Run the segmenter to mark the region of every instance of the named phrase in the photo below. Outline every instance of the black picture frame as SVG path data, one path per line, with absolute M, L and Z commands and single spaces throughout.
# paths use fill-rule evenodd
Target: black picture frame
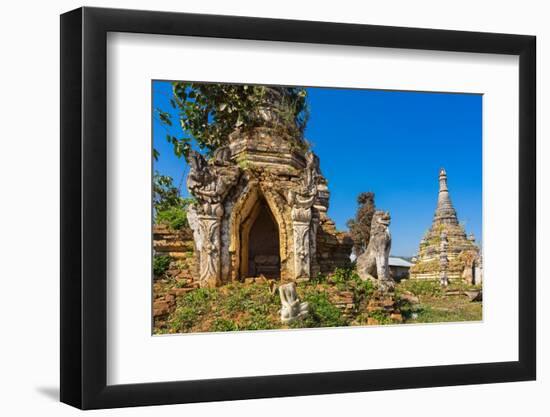
M 535 118 L 536 98 L 536 38 L 531 36 L 303 21 L 96 8 L 85 7 L 61 15 L 61 353 L 61 401 L 82 409 L 104 408 L 353 392 L 532 380 L 536 378 L 536 166 Z M 107 273 L 107 180 L 106 41 L 108 32 L 121 32 L 362 46 L 518 55 L 519 62 L 519 361 L 507 362 L 265 376 L 107 386 Z

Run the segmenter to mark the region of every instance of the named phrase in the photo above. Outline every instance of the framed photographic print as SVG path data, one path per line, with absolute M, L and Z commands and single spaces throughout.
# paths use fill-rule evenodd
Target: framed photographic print
M 533 380 L 536 374 L 535 259 L 535 38 L 531 36 L 111 9 L 83 8 L 61 15 L 61 401 L 85 409 Z

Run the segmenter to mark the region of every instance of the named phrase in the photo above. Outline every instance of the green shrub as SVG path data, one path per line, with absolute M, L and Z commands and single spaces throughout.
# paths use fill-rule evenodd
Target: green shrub
M 333 272 L 328 279 L 328 282 L 335 285 L 338 290 L 343 291 L 349 289 L 349 285 L 354 281 L 356 273 L 350 268 L 336 268 Z
M 327 277 L 326 275 L 319 272 L 316 277 L 312 277 L 310 281 L 313 284 L 327 283 Z
M 369 279 L 364 281 L 359 278 L 356 282 L 358 292 L 362 292 L 365 296 L 367 298 L 371 297 L 374 292 L 376 288 L 374 282 Z
M 211 328 L 211 331 L 217 332 L 234 331 L 241 330 L 237 324 L 231 320 L 229 320 L 221 318 L 218 318 L 214 320 L 214 321 Z
M 330 277 L 328 281 L 336 285 L 337 289 L 341 291 L 346 290 L 353 290 L 356 294 L 363 295 L 367 298 L 371 296 L 375 289 L 375 284 L 370 280 L 362 280 L 353 268 L 336 268 L 333 274 Z
M 342 315 L 341 310 L 331 303 L 326 292 L 313 291 L 304 295 L 304 300 L 308 302 L 309 306 L 309 315 L 303 320 L 299 320 L 292 323 L 292 327 L 337 327 L 346 325 L 346 321 Z
M 353 279 L 354 279 L 354 275 L 356 275 L 355 271 L 350 268 L 336 268 L 330 277 L 330 281 L 336 284 L 341 283 L 345 283 Z
M 197 321 L 199 317 L 199 312 L 192 307 L 186 306 L 182 306 L 177 308 L 172 319 L 171 318 L 170 327 L 176 331 L 184 331 L 192 328 Z
M 183 297 L 181 304 L 186 305 L 191 305 L 200 308 L 204 307 L 207 303 L 216 299 L 217 293 L 216 288 L 199 288 L 190 292 Z
M 178 305 L 170 321 L 170 327 L 176 331 L 183 331 L 188 330 L 194 326 L 199 320 L 202 317 L 210 313 L 211 303 L 216 301 L 216 289 L 199 288 L 184 295 L 181 300 L 179 300 Z
M 370 312 L 367 315 L 378 322 L 378 324 L 382 325 L 391 324 L 393 323 L 393 321 L 388 314 L 383 311 L 377 310 Z
M 154 256 L 153 261 L 153 268 L 154 276 L 157 277 L 162 276 L 166 271 L 169 267 L 171 260 L 172 259 L 168 256 L 163 255 L 159 256 Z
M 175 230 L 180 230 L 185 227 L 188 227 L 187 214 L 187 210 L 183 207 L 175 206 L 161 210 L 157 211 L 156 216 L 156 222 L 160 224 L 164 224 Z

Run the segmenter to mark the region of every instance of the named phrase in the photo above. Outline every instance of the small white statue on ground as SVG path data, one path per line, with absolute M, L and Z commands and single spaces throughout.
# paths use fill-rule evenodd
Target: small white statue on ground
M 297 296 L 296 285 L 293 281 L 289 283 L 279 286 L 279 293 L 282 305 L 281 311 L 281 319 L 282 323 L 288 323 L 296 319 L 307 316 L 308 312 L 308 302 L 303 302 L 301 303 Z

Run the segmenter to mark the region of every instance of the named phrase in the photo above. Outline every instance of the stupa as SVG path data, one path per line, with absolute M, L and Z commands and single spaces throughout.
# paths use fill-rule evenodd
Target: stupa
M 193 232 L 199 271 L 196 279 L 202 287 L 213 287 L 258 276 L 288 282 L 308 280 L 320 273 L 331 273 L 336 267 L 349 266 L 352 242 L 347 234 L 336 230 L 334 222 L 328 217 L 329 193 L 327 181 L 321 172 L 319 159 L 285 115 L 284 103 L 287 90 L 281 87 L 270 87 L 265 89 L 268 100 L 251 115 L 257 122 L 248 129 L 237 128 L 228 136 L 227 145 L 218 148 L 208 161 L 200 152 L 190 151 L 187 159 L 190 167 L 186 185 L 196 201 L 188 210 L 188 221 Z
M 447 183 L 447 173 L 443 167 L 439 172 L 439 189 L 437 205 L 431 227 L 420 242 L 418 254 L 413 260 L 414 264 L 410 270 L 410 279 L 439 280 L 443 286 L 454 280 L 463 280 L 471 284 L 479 284 L 481 280 L 481 267 L 480 251 L 475 242 L 474 234 L 467 236 L 463 226 L 459 223 L 457 214 L 451 200 Z

